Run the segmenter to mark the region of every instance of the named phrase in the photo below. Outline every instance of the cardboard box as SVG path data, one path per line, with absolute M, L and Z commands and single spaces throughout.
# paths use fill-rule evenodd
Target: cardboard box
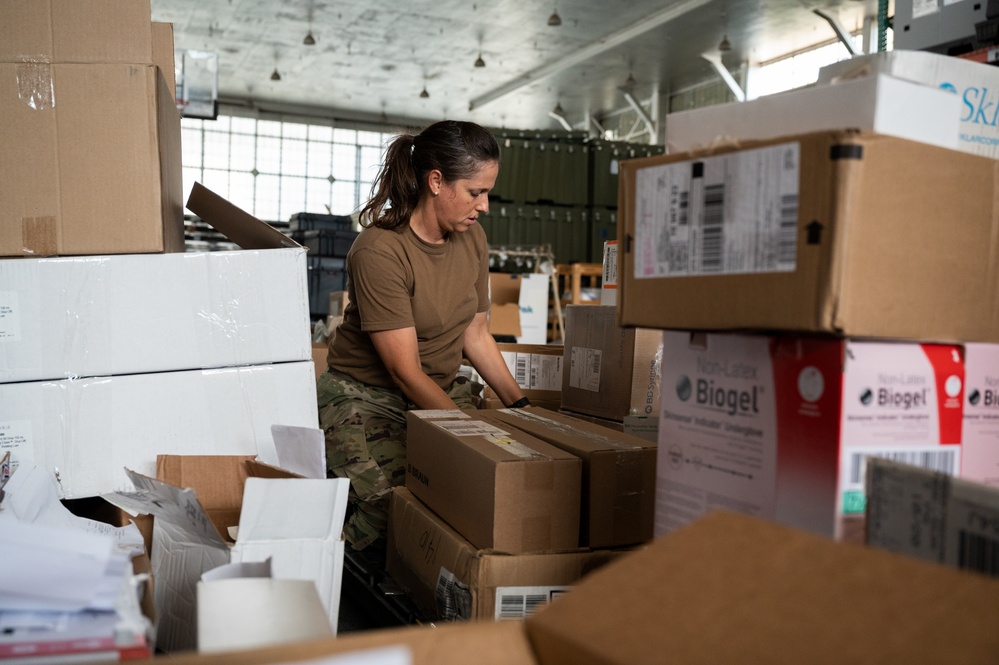
M 999 488 L 999 345 L 969 343 L 964 346 L 966 369 L 964 415 L 962 435 L 961 477 L 971 481 L 982 483 Z
M 328 352 L 328 345 L 325 343 L 312 343 L 312 360 L 315 370 L 316 380 L 318 381 L 319 376 L 327 370 L 328 366 L 327 360 Z
M 885 136 L 844 131 L 813 134 L 748 145 L 704 158 L 679 155 L 621 162 L 622 253 L 618 309 L 619 325 L 690 330 L 777 330 L 832 333 L 849 336 L 932 341 L 998 341 L 999 333 L 999 283 L 994 279 L 999 263 L 988 239 L 999 235 L 999 209 L 995 205 L 999 161 Z
M 547 331 L 550 278 L 544 274 L 522 274 L 490 273 L 490 295 L 491 303 L 489 319 L 489 332 L 495 335 L 514 336 L 518 344 L 545 344 L 547 340 Z
M 282 665 L 290 661 L 319 659 L 328 664 L 365 662 L 394 663 L 413 665 L 463 665 L 473 662 L 479 665 L 538 665 L 521 621 L 484 622 L 410 626 L 354 632 L 333 638 L 223 653 L 170 655 L 170 665 Z
M 174 252 L 184 251 L 180 118 L 163 75 L 155 65 L 0 63 L 0 114 L 4 119 L 4 132 L 0 140 L 0 198 L 0 256 L 34 256 Z M 120 23 L 114 22 L 115 31 L 123 29 Z
M 885 459 L 872 459 L 867 467 L 867 542 L 870 546 L 993 576 L 999 578 L 999 489 Z
M 397 488 L 392 495 L 388 539 L 387 570 L 392 579 L 406 588 L 408 597 L 433 621 L 477 620 L 484 621 L 522 619 L 549 603 L 590 572 L 622 554 L 612 550 L 545 552 L 512 555 L 498 551 L 477 549 L 405 488 Z
M 994 628 L 999 620 L 999 581 L 869 548 L 833 542 L 825 538 L 747 516 L 717 512 L 597 570 L 565 596 L 525 622 L 537 659 L 546 665 L 630 665 L 668 661 L 679 663 L 884 663 L 931 662 L 994 663 L 999 655 L 999 633 Z
M 301 579 L 314 581 L 332 630 L 336 632 L 342 574 L 344 543 L 342 533 L 349 483 L 343 479 L 305 479 L 243 457 L 214 456 L 158 457 L 156 479 L 130 471 L 129 477 L 136 490 L 104 494 L 106 499 L 128 511 L 154 515 L 152 562 L 159 622 L 157 629 L 157 647 L 166 652 L 190 650 L 197 646 L 196 586 L 203 573 L 230 562 L 271 560 L 271 576 L 280 579 Z M 238 525 L 234 545 L 229 546 L 231 527 Z
M 0 375 L 0 382 L 29 381 L 144 373 L 309 360 L 309 315 L 303 249 L 260 250 L 87 257 L 67 257 L 0 262 Z
M 682 152 L 708 149 L 720 144 L 769 139 L 792 135 L 847 128 L 863 130 L 951 149 L 959 148 L 959 101 L 946 92 L 889 76 L 880 75 L 834 84 L 829 83 L 800 88 L 747 101 L 717 105 L 668 114 L 666 121 L 668 152 Z
M 499 349 L 510 371 L 526 397 L 532 400 L 558 402 L 561 396 L 563 365 L 563 347 L 554 345 L 532 344 L 498 343 Z M 487 384 L 484 390 L 485 397 L 490 398 L 499 397 Z
M 996 125 L 997 105 L 999 101 L 999 74 L 992 65 L 927 51 L 905 50 L 893 50 L 868 55 L 858 56 L 822 67 L 818 75 L 818 84 L 855 79 L 881 78 L 886 75 L 950 93 L 958 102 L 956 113 L 959 121 L 958 150 L 995 158 L 999 157 L 999 130 Z M 904 117 L 913 115 L 911 110 L 903 113 Z
M 69 63 L 107 63 L 152 64 L 151 12 L 149 0 L 5 0 L 0 6 L 0 62 Z
M 648 329 L 623 328 L 617 324 L 617 309 L 609 306 L 571 305 L 566 307 L 564 356 L 566 368 L 563 372 L 561 404 L 567 410 L 622 421 L 626 415 L 652 415 L 658 412 L 660 385 L 660 364 L 662 349 L 661 331 Z
M 770 519 L 830 537 L 863 542 L 864 468 L 868 457 L 887 457 L 957 474 L 961 453 L 965 366 L 961 347 L 955 345 L 877 342 L 785 335 L 695 334 L 666 330 L 664 338 L 662 406 L 659 430 L 656 514 L 656 535 L 667 533 L 719 507 Z
M 176 71 L 173 23 L 153 22 L 151 26 L 152 46 L 152 61 L 162 72 L 171 98 L 176 100 Z
M 596 548 L 624 547 L 643 543 L 653 538 L 653 526 L 657 446 L 653 443 L 566 415 L 543 409 L 530 407 L 522 409 L 502 409 L 495 412 L 494 417 L 582 459 L 582 493 L 580 533 L 580 546 Z
M 471 414 L 459 411 L 416 411 L 407 412 L 407 464 L 406 487 L 479 549 L 498 549 L 513 554 L 546 550 L 575 549 L 579 541 L 581 462 L 578 458 L 530 435 L 514 430 L 485 411 L 477 411 Z
M 311 361 L 240 367 L 34 382 L 0 384 L 0 457 L 9 450 L 15 465 L 28 460 L 45 469 L 58 471 L 60 498 L 68 499 L 95 496 L 130 486 L 125 468 L 152 476 L 158 454 L 261 454 L 267 459 L 276 459 L 271 428 L 274 424 L 315 428 L 318 422 L 315 377 Z
M 477 408 L 481 410 L 493 410 L 506 408 L 506 405 L 497 397 L 486 397 L 478 399 Z M 554 401 L 530 398 L 532 405 L 554 411 L 558 411 L 560 407 L 559 401 Z

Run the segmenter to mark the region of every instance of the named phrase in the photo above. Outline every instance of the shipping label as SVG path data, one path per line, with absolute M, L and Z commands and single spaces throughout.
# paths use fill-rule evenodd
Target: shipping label
M 568 591 L 570 586 L 545 586 L 497 587 L 494 620 L 509 620 L 524 619 L 532 615 L 537 611 L 547 605 L 560 595 Z
M 752 273 L 789 272 L 796 269 L 800 156 L 800 146 L 797 142 L 644 168 L 636 172 L 634 277 L 638 279 Z
M 444 421 L 435 421 L 434 424 L 455 437 L 481 437 L 496 445 L 501 447 L 508 452 L 524 459 L 550 459 L 544 454 L 534 450 L 518 441 L 509 433 L 502 429 L 485 422 L 477 420 L 448 420 Z
M 17 468 L 20 461 L 34 459 L 34 442 L 31 420 L 9 420 L 0 422 L 0 459 L 6 458 L 8 466 L 8 473 L 12 474 Z
M 521 389 L 555 391 L 560 391 L 562 384 L 562 355 L 556 355 L 503 351 L 502 355 L 511 373 Z
M 21 341 L 21 331 L 20 312 L 18 304 L 18 294 L 14 291 L 6 291 L 0 290 L 0 342 L 17 342 Z
M 601 349 L 594 349 L 579 347 L 572 347 L 570 354 L 570 369 L 569 386 L 575 388 L 599 393 L 601 371 L 602 353 Z
M 953 478 L 949 475 L 885 460 L 872 460 L 867 470 L 867 527 L 868 545 L 999 577 L 999 492 L 990 487 Z

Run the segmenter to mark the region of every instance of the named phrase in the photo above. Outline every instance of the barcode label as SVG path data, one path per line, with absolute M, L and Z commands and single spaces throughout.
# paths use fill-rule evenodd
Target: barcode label
M 925 451 L 902 450 L 898 451 L 888 450 L 871 450 L 851 453 L 850 458 L 849 481 L 851 485 L 862 486 L 865 478 L 867 458 L 875 457 L 889 460 L 951 475 L 957 475 L 957 455 L 955 450 Z
M 757 149 L 741 150 L 697 160 L 645 167 L 637 170 L 635 177 L 635 222 L 634 277 L 639 279 L 707 275 L 789 272 L 796 270 L 800 179 L 800 144 L 786 143 Z
M 501 587 L 497 588 L 495 612 L 495 620 L 513 620 L 527 618 L 549 603 L 556 597 L 571 588 L 567 586 L 554 586 L 550 587 Z
M 435 596 L 437 607 L 437 618 L 442 621 L 471 620 L 471 595 L 468 586 L 464 584 L 452 573 L 445 568 L 441 568 L 435 592 Z
M 778 263 L 783 264 L 789 263 L 793 264 L 796 260 L 798 205 L 798 194 L 785 194 L 780 197 L 780 211 L 778 253 Z
M 725 187 L 723 183 L 705 186 L 701 246 L 701 269 L 703 273 L 720 272 L 723 267 L 724 243 L 724 199 Z
M 999 575 L 999 541 L 979 534 L 972 533 L 966 530 L 960 530 L 958 535 L 959 539 L 958 546 L 958 564 L 960 568 L 988 574 L 994 576 Z
M 521 355 L 517 355 L 515 364 L 516 366 L 515 373 L 515 377 L 518 384 L 521 388 L 528 388 L 527 377 L 529 358 L 529 356 Z

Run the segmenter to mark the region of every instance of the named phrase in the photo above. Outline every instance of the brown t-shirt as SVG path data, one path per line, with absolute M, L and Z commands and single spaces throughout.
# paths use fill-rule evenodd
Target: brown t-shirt
M 451 384 L 458 372 L 462 358 L 463 334 L 476 313 L 488 310 L 488 249 L 485 233 L 479 225 L 474 225 L 464 234 L 452 233 L 445 243 L 437 245 L 423 241 L 408 226 L 400 232 L 371 227 L 363 230 L 354 241 L 347 258 L 349 304 L 331 342 L 328 363 L 330 367 L 366 384 L 387 388 L 397 388 L 370 340 L 369 332 L 415 327 L 423 371 L 444 389 Z

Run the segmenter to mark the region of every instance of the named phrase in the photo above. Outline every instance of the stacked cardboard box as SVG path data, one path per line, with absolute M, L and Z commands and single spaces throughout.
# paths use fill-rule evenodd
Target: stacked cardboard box
M 533 404 L 547 408 L 557 410 L 560 405 L 563 374 L 563 347 L 556 345 L 505 343 L 498 343 L 499 349 L 510 371 L 525 395 Z M 505 406 L 491 387 L 486 384 L 483 390 L 483 398 L 480 408 L 488 409 L 501 408 Z
M 180 121 L 171 90 L 173 75 L 173 50 L 162 47 L 170 31 L 151 25 L 149 0 L 41 0 L 37 2 L 5 2 L 0 14 L 0 113 L 5 119 L 0 145 L 0 256 L 76 255 L 176 251 L 183 251 Z
M 442 620 L 523 617 L 549 601 L 588 572 L 629 548 L 651 539 L 655 459 L 654 444 L 541 408 L 476 411 L 413 411 L 408 414 L 407 465 L 406 487 L 393 493 L 388 544 L 388 570 L 427 615 Z
M 724 507 L 775 519 L 823 534 L 862 539 L 864 459 L 869 455 L 888 456 L 956 474 L 994 474 L 996 449 L 963 437 L 964 405 L 969 396 L 968 374 L 997 375 L 970 343 L 999 342 L 999 286 L 993 278 L 999 261 L 992 239 L 999 235 L 999 215 L 993 203 L 999 188 L 999 161 L 894 137 L 854 131 L 830 131 L 727 146 L 709 154 L 688 153 L 622 163 L 622 247 L 618 312 L 620 325 L 665 328 L 657 494 L 657 533 L 668 532 L 716 507 Z

